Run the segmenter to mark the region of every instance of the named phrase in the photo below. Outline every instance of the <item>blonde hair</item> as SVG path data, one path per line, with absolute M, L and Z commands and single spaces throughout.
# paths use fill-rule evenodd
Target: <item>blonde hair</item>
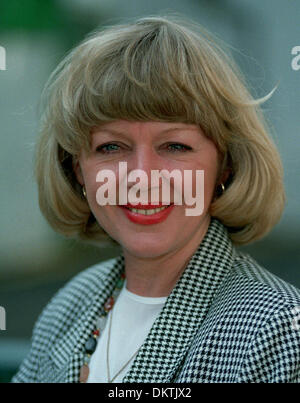
M 145 17 L 131 23 L 109 27 L 93 32 L 66 56 L 50 76 L 41 97 L 45 104 L 41 119 L 40 134 L 36 147 L 36 173 L 41 211 L 54 229 L 67 236 L 74 236 L 97 243 L 108 238 L 92 214 L 73 171 L 73 164 L 82 149 L 90 151 L 90 131 L 93 126 L 120 119 L 132 121 L 157 121 L 191 123 L 201 126 L 207 136 L 213 140 L 223 157 L 220 172 L 220 178 L 225 169 L 230 169 L 231 174 L 226 182 L 223 194 L 212 201 L 210 208 L 211 215 L 219 219 L 228 229 L 232 241 L 237 244 L 247 244 L 262 237 L 269 232 L 281 216 L 285 200 L 282 166 L 278 152 L 270 137 L 260 106 L 272 93 L 263 98 L 256 100 L 251 96 L 242 75 L 231 57 L 205 29 L 189 21 L 168 17 Z

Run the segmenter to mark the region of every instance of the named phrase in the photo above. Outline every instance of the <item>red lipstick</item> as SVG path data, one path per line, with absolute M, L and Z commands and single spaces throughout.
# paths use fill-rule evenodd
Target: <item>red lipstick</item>
M 167 219 L 173 208 L 175 204 L 167 205 L 163 203 L 154 204 L 150 204 L 144 205 L 140 203 L 135 205 L 129 203 L 123 206 L 119 205 L 118 207 L 122 208 L 125 214 L 130 221 L 138 224 L 147 225 L 157 224 Z M 147 215 L 130 210 L 130 209 L 143 210 L 153 210 L 164 206 L 168 206 L 161 211 L 148 215 Z

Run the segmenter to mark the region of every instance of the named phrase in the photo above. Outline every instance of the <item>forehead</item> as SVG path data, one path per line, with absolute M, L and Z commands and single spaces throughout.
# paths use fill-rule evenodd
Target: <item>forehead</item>
M 194 124 L 190 124 L 173 122 L 158 122 L 154 121 L 142 122 L 132 121 L 119 120 L 99 125 L 92 128 L 91 133 L 108 132 L 119 134 L 131 134 L 129 133 L 137 134 L 142 132 L 145 133 L 166 133 L 176 131 L 185 130 L 201 132 L 200 127 Z

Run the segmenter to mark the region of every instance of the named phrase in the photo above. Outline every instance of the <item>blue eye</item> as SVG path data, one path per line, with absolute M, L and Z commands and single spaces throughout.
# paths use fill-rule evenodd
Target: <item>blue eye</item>
M 169 146 L 168 147 L 170 151 L 171 152 L 184 152 L 192 150 L 193 149 L 189 146 L 179 143 L 171 143 L 167 145 Z
M 113 153 L 120 150 L 119 149 L 120 147 L 116 144 L 112 143 L 108 143 L 97 147 L 96 150 L 97 151 L 101 152 L 105 154 Z
M 104 154 L 110 154 L 115 153 L 120 151 L 120 147 L 118 144 L 112 143 L 106 143 L 96 148 L 96 151 L 101 153 Z M 168 143 L 167 146 L 168 151 L 172 153 L 182 152 L 186 152 L 191 150 L 193 149 L 189 146 L 179 143 Z

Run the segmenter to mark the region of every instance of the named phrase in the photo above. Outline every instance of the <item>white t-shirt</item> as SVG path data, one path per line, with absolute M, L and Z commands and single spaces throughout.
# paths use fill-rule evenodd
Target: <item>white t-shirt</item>
M 133 357 L 126 366 L 112 382 L 121 382 L 126 373 L 129 371 L 136 355 L 135 353 L 143 343 L 149 332 L 156 318 L 165 304 L 167 297 L 145 297 L 137 295 L 127 290 L 125 281 L 123 287 L 117 299 L 113 308 L 108 314 L 105 328 L 99 337 L 96 350 L 92 356 L 89 366 L 90 371 L 87 383 L 108 383 L 107 370 L 107 352 L 108 330 L 112 312 L 113 312 L 111 327 L 111 331 L 109 351 L 109 357 L 110 377 L 113 378 L 128 360 Z

